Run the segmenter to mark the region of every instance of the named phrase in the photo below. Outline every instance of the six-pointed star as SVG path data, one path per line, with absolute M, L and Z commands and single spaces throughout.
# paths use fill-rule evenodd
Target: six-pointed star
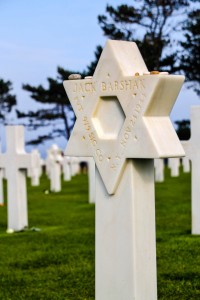
M 93 156 L 102 179 L 109 194 L 114 194 L 125 166 L 127 158 L 155 158 L 184 156 L 184 151 L 179 141 L 169 118 L 169 114 L 175 102 L 184 80 L 184 76 L 164 75 L 141 75 L 148 71 L 138 49 L 136 44 L 132 42 L 114 41 L 109 40 L 106 44 L 97 66 L 93 77 L 80 80 L 68 80 L 64 82 L 64 86 L 77 118 L 75 125 L 67 146 L 66 155 L 77 156 Z M 138 72 L 139 76 L 134 75 Z

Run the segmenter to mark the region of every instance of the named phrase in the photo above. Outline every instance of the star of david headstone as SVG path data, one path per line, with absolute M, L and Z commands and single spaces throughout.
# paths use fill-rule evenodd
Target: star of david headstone
M 73 131 L 68 143 L 67 154 L 77 156 L 93 156 L 109 195 L 115 192 L 127 158 L 160 158 L 180 155 L 184 155 L 183 150 L 177 138 L 169 118 L 169 114 L 174 104 L 183 82 L 183 76 L 164 75 L 141 75 L 144 73 L 148 71 L 137 47 L 135 43 L 131 43 L 128 48 L 126 41 L 119 47 L 117 41 L 108 41 L 101 56 L 93 77 L 88 79 L 64 81 L 64 86 L 77 118 Z M 133 76 L 137 71 L 141 76 Z
M 118 41 L 108 41 L 101 56 L 93 76 L 88 78 L 64 81 L 64 86 L 77 118 L 73 131 L 69 140 L 65 154 L 71 156 L 92 156 L 96 164 L 95 179 L 96 183 L 95 208 L 95 300 L 123 300 L 121 299 L 157 300 L 156 275 L 155 213 L 154 174 L 154 163 L 153 158 L 184 156 L 184 152 L 171 123 L 169 115 L 184 80 L 183 76 L 165 75 L 156 71 L 156 76 L 149 73 L 135 43 Z

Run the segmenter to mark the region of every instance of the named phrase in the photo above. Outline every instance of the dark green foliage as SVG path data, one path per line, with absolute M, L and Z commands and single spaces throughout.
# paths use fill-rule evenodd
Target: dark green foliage
M 181 43 L 181 44 L 184 49 L 184 50 L 181 54 L 181 65 L 184 72 L 186 76 L 186 80 L 190 82 L 189 86 L 194 88 L 194 90 L 199 96 L 200 94 L 200 71 L 199 73 L 200 67 L 200 9 L 196 9 L 189 14 L 189 17 L 185 23 L 185 41 Z
M 5 124 L 8 120 L 8 115 L 12 110 L 13 106 L 17 105 L 16 104 L 16 96 L 11 93 L 12 89 L 12 83 L 9 81 L 5 81 L 2 79 L 0 79 L 0 123 L 4 123 Z
M 95 70 L 101 54 L 103 49 L 99 44 L 96 48 L 94 55 L 95 53 L 95 57 L 94 61 L 91 62 L 90 65 L 87 66 L 87 70 L 84 72 L 85 76 L 91 76 L 93 75 Z
M 177 126 L 176 132 L 180 140 L 188 140 L 190 137 L 190 120 L 182 120 L 180 121 L 175 121 L 175 123 Z
M 185 8 L 189 6 L 189 1 L 179 0 L 172 1 L 172 0 L 163 1 L 157 0 L 150 1 L 146 0 L 141 1 L 135 0 L 131 6 L 124 4 L 120 5 L 115 8 L 110 5 L 107 5 L 106 10 L 106 14 L 98 16 L 99 23 L 104 33 L 104 35 L 112 39 L 132 41 L 135 41 L 138 45 L 147 65 L 150 70 L 156 69 L 157 70 L 167 70 L 171 72 L 177 71 L 178 67 L 176 64 L 177 54 L 174 46 L 175 42 L 172 33 L 180 30 L 181 26 L 180 18 L 177 19 L 177 15 L 182 17 L 182 21 L 186 16 Z
M 74 114 L 70 103 L 63 86 L 63 81 L 67 79 L 69 75 L 75 72 L 65 70 L 59 66 L 57 70 L 58 74 L 56 79 L 48 78 L 48 88 L 45 88 L 41 85 L 34 87 L 28 84 L 23 84 L 23 89 L 29 92 L 32 98 L 39 103 L 43 104 L 43 108 L 35 111 L 30 111 L 26 113 L 22 112 L 18 110 L 16 112 L 18 118 L 24 118 L 29 120 L 27 125 L 30 129 L 35 130 L 44 127 L 48 128 L 48 133 L 44 135 L 39 135 L 37 139 L 29 141 L 29 144 L 38 144 L 46 140 L 54 139 L 57 137 L 63 136 L 68 140 L 74 121 Z
M 29 207 L 29 226 L 41 228 L 41 232 L 28 231 L 9 235 L 5 233 L 6 227 L 6 207 L 0 207 L 0 299 L 23 300 L 41 299 L 50 300 L 94 300 L 94 278 L 95 274 L 94 267 L 94 205 L 88 205 L 87 186 L 87 175 L 78 175 L 70 183 L 63 183 L 63 189 L 61 193 L 44 194 L 44 190 L 49 190 L 49 183 L 43 175 L 40 187 L 32 187 L 28 183 Z M 166 182 L 156 184 L 156 213 L 157 247 L 158 283 L 158 300 L 187 300 L 200 299 L 200 236 L 191 236 L 191 225 L 190 174 L 183 174 L 178 178 L 170 178 L 168 169 L 166 169 Z

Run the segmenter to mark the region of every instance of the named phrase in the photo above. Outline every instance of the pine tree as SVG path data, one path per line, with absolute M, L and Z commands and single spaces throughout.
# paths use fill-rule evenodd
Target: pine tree
M 31 140 L 26 144 L 39 144 L 47 140 L 56 139 L 54 138 L 64 136 L 68 140 L 70 133 L 74 123 L 74 114 L 70 103 L 65 92 L 63 85 L 63 81 L 67 79 L 70 74 L 75 72 L 65 70 L 59 66 L 57 70 L 58 74 L 56 79 L 51 78 L 47 78 L 48 83 L 48 87 L 46 89 L 41 85 L 35 87 L 28 84 L 23 84 L 23 89 L 29 92 L 32 99 L 43 105 L 43 108 L 38 110 L 33 111 L 31 110 L 26 113 L 21 111 L 17 110 L 17 117 L 29 120 L 26 126 L 30 129 L 35 130 L 43 128 L 48 128 L 48 132 L 44 135 L 39 135 L 35 140 Z
M 16 96 L 11 93 L 12 89 L 12 84 L 10 81 L 6 81 L 2 79 L 0 79 L 0 123 L 5 124 L 9 121 L 8 117 L 11 112 L 13 108 L 16 104 L 17 103 L 16 98 Z
M 186 9 L 189 5 L 190 1 L 180 0 L 134 0 L 132 5 L 123 4 L 118 6 L 115 9 L 112 5 L 107 5 L 105 15 L 99 15 L 98 17 L 99 23 L 105 36 L 111 39 L 132 41 L 136 42 L 145 60 L 147 67 L 151 70 L 160 70 L 174 72 L 180 68 L 176 65 L 177 57 L 177 52 L 175 48 L 176 45 L 174 39 L 175 37 L 174 32 L 180 31 L 182 23 L 187 16 Z
M 189 14 L 189 18 L 186 21 L 184 26 L 185 32 L 185 39 L 181 44 L 184 50 L 181 54 L 180 59 L 180 65 L 185 74 L 186 78 L 186 79 L 189 83 L 189 87 L 193 88 L 195 92 L 199 95 L 200 95 L 200 44 L 200 9 L 196 9 Z

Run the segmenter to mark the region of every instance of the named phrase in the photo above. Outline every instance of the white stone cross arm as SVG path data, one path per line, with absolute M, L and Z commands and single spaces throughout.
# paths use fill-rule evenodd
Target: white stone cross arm
M 16 170 L 23 169 L 27 169 L 29 174 L 34 167 L 39 167 L 39 160 L 35 156 L 31 154 L 27 154 L 24 149 L 24 127 L 22 126 L 7 126 L 6 129 L 6 139 L 7 149 L 6 153 L 4 153 L 0 154 L 0 168 L 4 169 L 5 171 L 5 176 L 8 177 L 8 173 L 11 172 L 16 172 Z
M 64 86 L 69 98 L 77 118 L 73 131 L 67 146 L 67 155 L 80 156 L 92 156 L 94 159 L 103 181 L 109 194 L 115 193 L 119 181 L 125 167 L 127 158 L 158 158 L 184 156 L 184 151 L 180 143 L 169 118 L 169 114 L 175 102 L 184 80 L 183 76 L 175 75 L 149 75 L 147 69 L 136 44 L 132 42 L 116 41 L 108 40 L 101 56 L 93 77 L 91 79 L 75 80 L 69 80 L 64 82 Z

